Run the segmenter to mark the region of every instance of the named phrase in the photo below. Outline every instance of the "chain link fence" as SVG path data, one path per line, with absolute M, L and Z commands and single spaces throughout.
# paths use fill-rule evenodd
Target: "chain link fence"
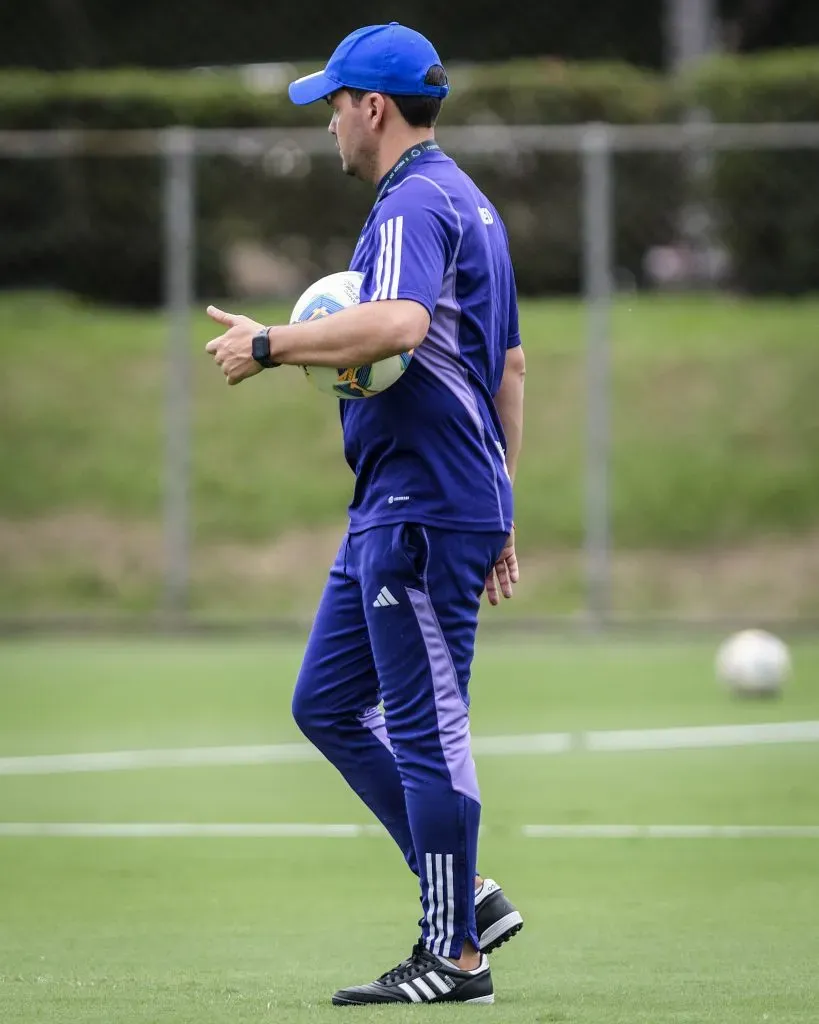
M 165 623 L 304 621 L 309 617 L 342 529 L 352 479 L 343 463 L 336 410 L 293 371 L 276 371 L 227 393 L 202 348 L 213 332 L 203 310 L 207 302 L 227 303 L 264 321 L 285 318 L 301 288 L 321 274 L 345 267 L 372 194 L 339 174 L 336 154 L 324 132 L 311 130 L 173 130 L 142 132 L 0 132 L 0 197 L 7 215 L 3 258 L 7 281 L 0 305 L 7 356 L 0 434 L 0 611 L 6 621 L 122 617 Z M 594 626 L 624 622 L 815 621 L 819 608 L 819 491 L 813 466 L 818 451 L 819 301 L 809 297 L 814 264 L 792 195 L 819 180 L 819 124 L 692 125 L 442 128 L 439 139 L 498 204 L 508 224 L 521 287 L 524 339 L 529 361 L 527 431 L 517 491 L 523 578 L 517 599 L 495 617 L 500 625 L 570 620 Z M 127 305 L 77 297 L 120 293 L 125 285 L 134 299 Z

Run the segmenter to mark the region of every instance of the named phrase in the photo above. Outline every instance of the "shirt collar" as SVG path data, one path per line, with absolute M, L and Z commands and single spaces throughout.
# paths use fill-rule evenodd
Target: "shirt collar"
M 440 145 L 434 140 L 425 140 L 407 149 L 393 166 L 381 179 L 378 184 L 376 202 L 383 198 L 387 191 L 405 174 L 407 169 L 418 159 L 428 153 L 440 151 Z

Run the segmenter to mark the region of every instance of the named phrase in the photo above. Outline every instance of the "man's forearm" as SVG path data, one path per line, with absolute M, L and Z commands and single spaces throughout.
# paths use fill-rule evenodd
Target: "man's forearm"
M 501 402 L 496 398 L 496 405 L 504 431 L 507 445 L 506 454 L 506 463 L 510 478 L 514 483 L 523 437 L 523 380 L 515 388 L 511 387 L 507 389 Z M 517 389 L 518 395 L 509 394 Z
M 413 349 L 424 340 L 429 327 L 429 314 L 420 304 L 406 299 L 365 303 L 342 310 L 329 316 L 285 326 L 270 327 L 269 334 L 271 359 L 281 364 L 345 367 L 366 364 Z
M 510 478 L 514 483 L 523 437 L 524 403 L 524 387 L 525 367 L 521 358 L 515 357 L 514 365 L 508 366 L 504 372 L 500 389 L 495 397 L 495 405 L 506 437 L 506 463 Z

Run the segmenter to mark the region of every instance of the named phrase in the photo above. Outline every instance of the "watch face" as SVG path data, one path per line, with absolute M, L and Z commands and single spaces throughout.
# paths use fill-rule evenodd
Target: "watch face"
M 260 330 L 252 339 L 252 357 L 262 366 L 266 368 L 273 368 L 278 366 L 279 364 L 273 361 L 270 355 L 270 342 L 268 334 L 269 328 L 265 327 Z
M 270 347 L 268 334 L 266 329 L 259 332 L 253 337 L 252 344 L 252 355 L 255 360 L 261 363 L 269 359 L 270 353 Z

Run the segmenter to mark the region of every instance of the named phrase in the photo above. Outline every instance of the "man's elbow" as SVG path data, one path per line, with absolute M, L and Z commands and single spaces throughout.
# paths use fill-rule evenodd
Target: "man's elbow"
M 526 369 L 525 358 L 522 346 L 519 345 L 508 350 L 506 354 L 504 369 L 504 377 L 508 376 L 510 380 L 516 380 L 523 381 L 526 374 Z
M 390 354 L 398 354 L 415 349 L 421 344 L 428 334 L 431 320 L 428 312 L 424 306 L 414 300 L 389 300 L 378 304 L 388 307 L 389 317 L 387 325 L 387 337 L 384 342 L 390 347 Z

